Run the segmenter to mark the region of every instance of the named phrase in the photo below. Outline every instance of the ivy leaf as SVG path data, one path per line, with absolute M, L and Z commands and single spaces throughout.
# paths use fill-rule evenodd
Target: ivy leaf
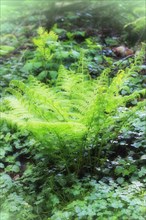
M 138 176 L 141 177 L 146 175 L 146 168 L 144 167 L 142 167 L 140 171 L 139 173 L 138 171 Z
M 0 168 L 3 169 L 4 168 L 4 164 L 2 163 L 0 163 Z
M 43 71 L 37 76 L 38 80 L 42 81 L 43 80 L 46 78 L 48 73 L 46 72 L 48 71 Z
M 80 53 L 74 50 L 71 50 L 70 52 L 70 56 L 74 58 L 79 58 L 80 54 Z
M 121 184 L 124 182 L 124 178 L 120 177 L 118 179 L 117 177 L 117 181 L 120 185 Z
M 142 155 L 140 159 L 142 160 L 146 160 L 146 154 L 144 155 Z
M 51 78 L 51 79 L 55 80 L 56 79 L 58 74 L 57 71 L 50 71 L 49 74 Z
M 136 148 L 139 148 L 141 146 L 141 142 L 136 142 L 131 145 L 132 146 Z
M 3 158 L 4 158 L 5 154 L 5 150 L 3 149 L 1 149 L 0 152 L 0 157 Z

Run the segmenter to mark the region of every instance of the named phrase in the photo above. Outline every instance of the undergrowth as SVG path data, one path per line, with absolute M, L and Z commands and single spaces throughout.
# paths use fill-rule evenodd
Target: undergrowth
M 86 149 L 88 152 L 88 162 L 91 163 L 90 149 L 96 149 L 94 165 L 101 160 L 101 151 L 106 147 L 110 140 L 114 139 L 118 134 L 129 117 L 134 114 L 138 110 L 143 109 L 145 104 L 144 101 L 140 101 L 132 108 L 126 108 L 127 103 L 144 96 L 145 90 L 136 91 L 131 94 L 123 96 L 120 93 L 122 89 L 127 88 L 126 83 L 139 68 L 143 61 L 143 55 L 144 45 L 143 48 L 139 55 L 135 59 L 134 63 L 129 66 L 125 71 L 120 69 L 113 79 L 110 78 L 110 68 L 105 69 L 101 75 L 96 79 L 92 79 L 89 74 L 83 74 L 84 67 L 77 72 L 76 73 L 71 70 L 67 70 L 63 65 L 60 66 L 57 79 L 53 85 L 46 85 L 37 81 L 34 77 L 30 76 L 27 84 L 16 80 L 12 81 L 8 90 L 11 95 L 10 95 L 3 100 L 4 107 L 2 107 L 1 118 L 12 124 L 16 124 L 18 129 L 28 130 L 28 131 L 33 133 L 38 140 L 42 142 L 42 150 L 47 154 L 58 152 L 66 161 L 69 154 L 72 160 L 72 156 L 78 152 L 78 157 L 76 162 L 79 166 L 77 171 L 78 173 L 82 164 L 83 151 Z M 44 60 L 50 59 L 50 49 L 46 51 L 44 45 L 38 44 L 38 50 Z M 57 42 L 57 36 L 52 32 L 48 37 L 48 41 L 55 39 Z M 68 168 L 70 160 L 66 165 Z M 44 37 L 46 37 L 46 32 L 44 32 Z M 77 166 L 74 163 L 75 170 Z
M 45 220 L 50 219 L 54 220 L 69 219 L 129 219 L 134 220 L 139 219 L 143 220 L 146 212 L 145 203 L 144 177 L 146 173 L 144 164 L 145 158 L 144 136 L 145 132 L 144 126 L 145 122 L 144 117 L 145 102 L 144 101 L 145 91 L 140 83 L 140 76 L 145 57 L 145 44 L 143 44 L 140 53 L 133 58 L 124 66 L 117 64 L 113 74 L 113 60 L 106 58 L 107 66 L 98 77 L 94 80 L 88 72 L 88 65 L 91 60 L 88 56 L 89 52 L 83 49 L 71 50 L 62 45 L 54 31 L 48 33 L 40 27 L 38 36 L 33 40 L 36 47 L 34 58 L 29 61 L 24 68 L 29 69 L 33 74 L 34 66 L 38 65 L 42 72 L 37 79 L 32 75 L 24 82 L 17 80 L 13 80 L 3 96 L 1 106 L 1 117 L 2 131 L 0 141 L 3 147 L 1 154 L 3 161 L 0 165 L 2 171 L 1 180 L 2 193 L 1 218 L 5 220 L 16 219 L 22 220 L 27 219 Z M 101 51 L 100 45 L 88 39 L 86 42 L 88 49 Z M 63 65 L 68 56 L 73 56 L 73 62 L 67 66 Z M 51 72 L 57 62 L 55 71 Z M 53 61 L 53 68 L 50 66 Z

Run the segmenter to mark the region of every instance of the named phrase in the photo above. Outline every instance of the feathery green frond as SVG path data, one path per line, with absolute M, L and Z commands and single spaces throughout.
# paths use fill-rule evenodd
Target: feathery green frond
M 80 73 L 76 73 L 70 70 L 65 69 L 65 67 L 61 65 L 59 70 L 57 79 L 54 86 L 44 84 L 37 80 L 32 76 L 29 77 L 27 84 L 24 83 L 17 80 L 12 81 L 8 90 L 12 94 L 2 100 L 6 106 L 2 109 L 1 118 L 12 124 L 16 124 L 18 128 L 24 129 L 31 132 L 40 140 L 45 143 L 48 149 L 55 149 L 64 146 L 73 146 L 78 148 L 96 143 L 98 139 L 98 134 L 102 132 L 104 136 L 111 127 L 118 121 L 124 117 L 129 117 L 127 111 L 131 112 L 131 109 L 124 110 L 127 102 L 133 100 L 142 94 L 144 97 L 145 90 L 137 91 L 128 96 L 124 96 L 120 95 L 120 91 L 124 87 L 124 83 L 131 77 L 135 67 L 133 63 L 126 71 L 120 70 L 110 83 L 109 78 L 110 69 L 105 69 L 101 75 L 96 80 L 91 78 L 88 74 Z M 56 39 L 54 35 L 50 34 L 52 39 Z M 134 62 L 140 62 L 140 57 Z M 109 137 L 105 140 L 108 141 Z M 46 33 L 46 37 L 49 37 Z

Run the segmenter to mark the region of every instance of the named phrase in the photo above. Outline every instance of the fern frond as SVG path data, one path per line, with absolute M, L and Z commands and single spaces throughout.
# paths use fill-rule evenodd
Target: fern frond
M 54 149 L 61 147 L 70 145 L 71 146 L 81 147 L 86 142 L 89 146 L 97 141 L 99 133 L 106 133 L 116 122 L 117 118 L 124 118 L 128 117 L 127 112 L 121 111 L 119 107 L 125 107 L 127 102 L 144 93 L 144 90 L 135 92 L 128 96 L 121 96 L 120 92 L 123 87 L 124 83 L 132 74 L 135 67 L 133 65 L 125 71 L 119 71 L 116 76 L 110 83 L 109 78 L 110 69 L 105 69 L 97 80 L 92 79 L 88 74 L 77 73 L 77 74 L 70 70 L 66 70 L 64 66 L 61 65 L 59 70 L 57 79 L 54 86 L 44 84 L 35 79 L 33 76 L 29 76 L 27 85 L 17 80 L 11 82 L 9 90 L 10 96 L 4 98 L 5 108 L 2 109 L 1 118 L 10 123 L 15 124 L 22 129 L 31 131 L 39 140 L 45 143 L 47 148 Z M 143 105 L 138 104 L 142 107 Z M 107 138 L 106 141 L 110 139 Z

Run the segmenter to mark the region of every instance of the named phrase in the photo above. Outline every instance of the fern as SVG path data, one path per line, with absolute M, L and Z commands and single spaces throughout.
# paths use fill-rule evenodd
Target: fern
M 30 76 L 27 84 L 16 80 L 12 81 L 8 90 L 11 95 L 3 99 L 4 107 L 1 112 L 1 119 L 6 121 L 9 123 L 17 125 L 18 129 L 27 130 L 33 133 L 37 139 L 38 139 L 44 144 L 45 149 L 52 150 L 66 147 L 70 148 L 71 151 L 77 149 L 90 148 L 90 146 L 95 146 L 100 142 L 100 151 L 103 145 L 106 145 L 110 139 L 116 135 L 117 129 L 112 135 L 111 131 L 112 127 L 116 124 L 118 119 L 119 127 L 121 128 L 123 122 L 135 111 L 134 108 L 125 110 L 126 103 L 140 96 L 140 94 L 144 95 L 145 91 L 137 91 L 128 96 L 121 96 L 120 93 L 121 89 L 124 88 L 124 83 L 131 77 L 133 72 L 137 70 L 137 66 L 142 62 L 142 53 L 135 59 L 135 63 L 130 66 L 126 71 L 120 70 L 109 84 L 109 79 L 110 69 L 105 69 L 101 75 L 96 80 L 91 78 L 88 74 L 80 73 L 77 74 L 70 70 L 66 70 L 64 66 L 61 65 L 59 70 L 57 79 L 54 86 L 44 84 L 35 79 L 34 77 Z M 145 103 L 142 102 L 136 107 L 143 108 Z M 51 39 L 53 39 L 57 36 L 52 35 Z
M 48 56 L 48 51 L 50 55 L 50 50 L 54 48 L 55 44 L 56 42 L 57 44 L 58 36 L 52 31 L 51 30 L 48 34 L 47 30 L 46 32 L 41 26 L 38 30 L 38 35 L 39 35 L 38 37 L 33 39 L 34 44 L 37 46 L 37 50 L 45 57 L 45 55 L 47 60 Z M 49 48 L 47 47 L 45 46 L 49 46 Z
M 124 28 L 127 28 L 128 26 L 132 26 L 135 32 L 141 33 L 140 32 L 140 31 L 144 31 L 145 27 L 145 24 L 146 16 L 142 16 L 144 17 L 141 17 L 132 22 L 129 23 L 124 26 Z
M 110 125 L 115 121 L 113 117 L 118 111 L 118 107 L 123 105 L 128 101 L 139 95 L 139 91 L 127 97 L 121 97 L 116 90 L 118 84 L 123 76 L 123 73 L 119 73 L 117 77 L 113 81 L 109 88 L 106 84 L 99 85 L 98 80 L 89 80 L 83 75 L 77 75 L 70 73 L 69 77 L 65 76 L 65 71 L 61 67 L 64 77 L 62 82 L 59 76 L 55 87 L 49 87 L 39 82 L 31 76 L 27 85 L 18 81 L 13 81 L 11 84 L 11 90 L 8 91 L 14 96 L 10 96 L 4 99 L 9 105 L 8 111 L 1 112 L 1 117 L 7 121 L 18 125 L 19 128 L 27 129 L 36 135 L 41 141 L 49 143 L 50 148 L 55 148 L 60 146 L 60 138 L 63 145 L 70 143 L 83 140 L 84 136 L 87 135 L 89 140 L 91 138 L 91 134 L 104 129 Z

